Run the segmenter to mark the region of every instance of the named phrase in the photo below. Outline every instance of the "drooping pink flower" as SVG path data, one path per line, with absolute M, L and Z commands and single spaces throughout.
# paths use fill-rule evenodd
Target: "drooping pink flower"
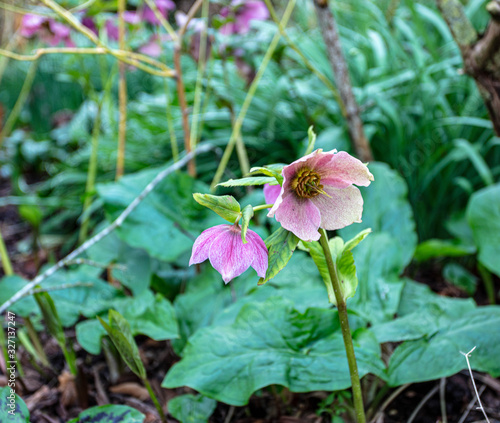
M 282 173 L 284 180 L 279 196 L 267 216 L 275 218 L 283 227 L 305 241 L 319 240 L 320 236 L 318 229 L 336 230 L 356 222 L 360 222 L 363 208 L 363 200 L 359 189 L 352 185 L 368 186 L 373 179 L 372 175 L 365 164 L 345 152 L 324 152 L 320 149 L 284 167 Z
M 249 229 L 246 235 L 247 243 L 244 245 L 241 237 L 241 229 L 238 225 L 222 224 L 210 228 L 202 232 L 193 245 L 192 254 L 188 265 L 201 263 L 208 258 L 213 267 L 221 274 L 223 279 L 226 284 L 231 280 L 246 271 L 250 266 L 256 270 L 257 274 L 261 277 L 265 277 L 268 265 L 268 252 L 264 242 L 257 233 Z
M 165 18 L 167 18 L 168 12 L 175 9 L 175 3 L 171 0 L 155 0 L 155 4 L 161 14 Z M 154 25 L 158 25 L 160 23 L 153 10 L 146 5 L 142 11 L 141 15 L 143 19 L 150 23 Z
M 279 196 L 279 195 L 281 191 L 281 186 L 279 185 L 275 185 L 265 184 L 263 190 L 264 195 L 266 204 L 274 204 Z
M 237 0 L 232 2 L 231 6 L 223 8 L 220 13 L 222 17 L 231 18 L 234 20 L 227 23 L 220 28 L 220 32 L 225 35 L 238 34 L 244 34 L 248 32 L 250 28 L 250 22 L 253 20 L 266 20 L 269 16 L 269 12 L 264 2 L 262 1 L 252 1 Z
M 124 21 L 132 25 L 136 25 L 140 24 L 141 18 L 137 12 L 133 11 L 124 11 L 123 16 Z
M 198 18 L 194 18 L 189 21 L 189 22 L 187 26 L 188 29 L 191 29 L 195 31 L 193 32 L 199 32 L 203 31 L 206 27 L 206 25 L 203 19 Z M 177 26 L 180 28 L 184 26 L 188 20 L 188 15 L 181 11 L 177 11 L 175 14 L 175 18 Z
M 52 46 L 55 46 L 62 42 L 68 47 L 73 47 L 74 44 L 70 36 L 70 28 L 62 23 L 58 22 L 53 19 L 37 15 L 27 14 L 23 16 L 20 33 L 23 37 L 30 38 L 37 34 L 43 41 Z
M 93 18 L 89 16 L 84 16 L 81 21 L 82 25 L 89 29 L 90 30 L 96 35 L 98 35 L 98 31 L 97 27 Z

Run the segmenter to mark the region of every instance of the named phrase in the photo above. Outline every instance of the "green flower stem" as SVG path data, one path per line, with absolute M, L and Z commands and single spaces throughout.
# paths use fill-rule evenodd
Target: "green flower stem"
M 43 346 L 35 329 L 30 318 L 26 316 L 25 320 L 25 324 L 30 339 L 36 352 L 38 355 L 37 359 L 46 367 L 51 367 L 48 359 L 43 348 Z
M 261 205 L 253 207 L 253 211 L 255 211 L 253 212 L 266 209 L 274 207 L 273 206 L 273 204 L 263 204 L 265 205 Z
M 258 71 L 249 88 L 243 104 L 233 127 L 232 133 L 224 152 L 210 187 L 211 191 L 215 191 L 217 185 L 221 180 L 228 163 L 231 155 L 240 135 L 244 119 L 259 85 L 261 79 L 277 47 L 281 37 L 281 33 L 278 31 L 273 38 L 259 67 Z M 296 0 L 291 0 L 288 4 L 281 21 L 281 25 L 285 27 L 295 6 Z
M 159 414 L 161 421 L 166 423 L 167 421 L 166 417 L 160 404 L 147 378 L 144 378 L 143 381 L 148 392 Z
M 335 295 L 340 323 L 346 352 L 351 380 L 352 386 L 354 407 L 357 420 L 358 423 L 364 423 L 366 422 L 360 381 L 358 371 L 348 318 L 346 303 L 341 293 L 340 285 L 328 242 L 328 238 L 324 229 L 319 229 L 321 236 L 319 241 L 323 249 L 330 276 L 331 282 Z
M 5 275 L 9 276 L 13 274 L 13 268 L 10 259 L 8 255 L 7 249 L 0 231 L 0 254 L 1 260 Z

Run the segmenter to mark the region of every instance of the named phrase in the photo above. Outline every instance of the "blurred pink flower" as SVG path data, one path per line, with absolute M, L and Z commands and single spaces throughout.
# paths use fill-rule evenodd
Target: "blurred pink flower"
M 175 3 L 171 0 L 154 0 L 155 4 L 160 12 L 164 18 L 167 18 L 168 12 L 175 9 Z M 141 17 L 148 22 L 154 25 L 158 25 L 160 23 L 153 10 L 146 5 L 142 11 Z
M 274 204 L 279 196 L 279 195 L 281 191 L 281 186 L 279 185 L 275 185 L 265 184 L 263 190 L 266 204 Z
M 187 26 L 188 29 L 191 29 L 195 31 L 193 32 L 200 32 L 204 30 L 206 26 L 204 21 L 202 19 L 194 18 L 189 21 L 189 22 Z M 179 28 L 184 26 L 188 19 L 188 17 L 185 13 L 181 11 L 176 11 L 175 16 L 176 23 Z
M 222 224 L 210 228 L 202 232 L 193 245 L 192 254 L 188 265 L 201 263 L 208 258 L 212 266 L 221 274 L 223 279 L 226 284 L 231 280 L 246 271 L 250 266 L 256 270 L 258 276 L 265 277 L 268 266 L 268 252 L 264 242 L 254 231 L 248 230 L 246 235 L 247 243 L 244 245 L 241 237 L 241 229 L 238 225 Z
M 227 23 L 220 28 L 220 32 L 225 35 L 238 34 L 244 34 L 248 32 L 250 28 L 250 22 L 253 20 L 266 20 L 269 16 L 269 12 L 264 2 L 262 1 L 256 1 L 250 0 L 248 1 L 240 0 L 233 1 L 230 7 L 226 7 L 221 10 L 221 17 L 230 18 L 233 20 Z
M 124 21 L 132 25 L 136 25 L 140 24 L 141 20 L 141 18 L 137 12 L 131 11 L 125 11 L 123 14 Z
M 105 28 L 109 39 L 116 41 L 119 39 L 119 29 L 117 25 L 110 19 L 107 19 L 105 23 Z
M 30 38 L 36 34 L 45 42 L 51 46 L 55 46 L 62 42 L 66 47 L 73 47 L 74 44 L 70 36 L 70 28 L 62 23 L 58 22 L 53 19 L 37 15 L 27 14 L 23 16 L 21 24 L 20 34 L 24 37 Z
M 157 35 L 152 35 L 154 36 L 151 36 L 147 43 L 139 47 L 138 51 L 143 54 L 154 57 L 156 57 L 160 56 L 161 52 L 161 46 Z
M 97 27 L 93 18 L 89 16 L 84 16 L 86 17 L 83 17 L 81 22 L 83 26 L 84 26 L 89 29 L 95 34 L 98 35 L 98 31 Z
M 279 196 L 268 214 L 269 218 L 274 216 L 283 227 L 305 241 L 319 240 L 320 236 L 318 229 L 336 230 L 356 222 L 360 222 L 363 208 L 363 199 L 359 190 L 352 185 L 368 186 L 373 179 L 373 175 L 369 171 L 367 166 L 357 159 L 344 152 L 324 152 L 319 149 L 283 168 L 282 174 L 284 178 L 283 183 Z

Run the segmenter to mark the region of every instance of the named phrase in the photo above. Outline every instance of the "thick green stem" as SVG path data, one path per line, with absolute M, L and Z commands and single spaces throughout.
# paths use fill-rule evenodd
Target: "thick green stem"
M 0 256 L 5 275 L 9 276 L 13 274 L 13 269 L 8 253 L 7 249 L 0 231 Z
M 166 417 L 160 404 L 147 378 L 146 377 L 143 381 L 148 392 L 160 416 L 161 421 L 166 423 L 167 422 Z
M 359 423 L 365 423 L 366 419 L 365 415 L 360 381 L 351 333 L 348 320 L 348 316 L 346 304 L 341 292 L 340 284 L 330 250 L 325 229 L 320 229 L 320 243 L 323 249 L 330 276 L 331 282 L 335 295 L 340 323 L 346 352 L 351 380 L 353 395 L 353 400 L 357 421 Z

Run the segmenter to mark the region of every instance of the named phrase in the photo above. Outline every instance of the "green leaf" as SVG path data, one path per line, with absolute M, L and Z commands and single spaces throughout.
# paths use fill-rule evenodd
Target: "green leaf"
M 183 173 L 179 172 L 170 175 L 161 182 L 138 206 L 115 232 L 119 237 L 130 246 L 145 250 L 152 256 L 163 261 L 172 262 L 192 248 L 194 238 L 206 227 L 208 211 L 196 203 L 192 197 L 192 192 L 202 192 L 208 188 L 203 184 Z M 99 197 L 103 200 L 107 219 L 112 222 L 129 205 L 162 169 L 148 169 L 134 174 L 126 175 L 117 182 L 96 185 Z
M 268 165 L 264 167 L 255 167 L 251 168 L 249 174 L 251 175 L 258 174 L 262 174 L 266 175 L 270 177 L 274 177 L 279 184 L 281 185 L 283 180 L 282 171 L 284 165 L 280 164 L 271 164 L 273 165 Z
M 337 257 L 336 268 L 339 282 L 343 298 L 346 300 L 354 296 L 358 285 L 358 279 L 356 275 L 356 268 L 353 255 L 350 250 L 344 250 L 341 256 Z
M 500 374 L 500 363 L 498 359 L 500 353 L 500 306 L 486 306 L 474 309 L 450 321 L 448 325 L 429 337 L 413 341 L 407 341 L 397 347 L 390 359 L 388 371 L 390 385 L 395 386 L 403 384 L 437 379 L 450 376 L 462 370 L 467 368 L 466 360 L 460 352 L 466 353 L 476 347 L 470 358 L 471 367 L 475 370 L 488 373 L 497 378 Z
M 372 229 L 368 228 L 361 231 L 356 235 L 352 238 L 346 242 L 345 241 L 344 251 L 347 250 L 352 251 L 353 247 L 354 248 L 362 241 L 371 233 L 372 233 Z
M 293 392 L 305 392 L 319 390 L 341 390 L 350 386 L 349 371 L 336 311 L 325 309 L 309 309 L 304 313 L 297 312 L 288 301 L 274 297 L 262 303 L 251 303 L 244 306 L 232 325 L 203 328 L 191 338 L 184 351 L 183 359 L 172 367 L 161 385 L 168 388 L 188 386 L 207 396 L 235 406 L 245 405 L 255 390 L 274 384 L 285 386 Z M 380 358 L 379 346 L 369 331 L 362 329 L 354 333 L 354 342 L 360 378 L 369 372 L 384 379 L 384 365 Z
M 0 421 L 7 423 L 30 423 L 30 413 L 25 403 L 15 392 L 15 390 L 8 386 L 0 388 Z
M 435 239 L 430 239 L 419 244 L 416 249 L 414 256 L 415 260 L 422 262 L 432 258 L 445 257 L 459 257 L 474 254 L 476 250 L 474 246 L 461 244 L 460 241 Z
M 168 410 L 171 415 L 182 423 L 207 423 L 209 418 L 213 413 L 216 407 L 217 403 L 215 400 L 199 395 L 186 394 L 184 395 L 178 396 L 172 399 L 168 403 Z
M 241 226 L 241 236 L 244 244 L 246 244 L 247 243 L 246 236 L 250 221 L 254 214 L 253 207 L 250 205 L 245 206 L 242 211 Z
M 286 265 L 290 259 L 300 239 L 292 233 L 280 227 L 264 241 L 269 252 L 268 267 L 265 278 L 261 278 L 258 283 L 260 285 L 264 284 L 277 275 Z
M 158 341 L 177 338 L 179 334 L 175 311 L 171 303 L 160 294 L 153 295 L 151 291 L 147 290 L 140 295 L 135 297 L 118 298 L 108 302 L 106 305 L 106 310 L 111 308 L 117 310 L 129 322 L 133 336 L 141 334 Z M 94 355 L 98 355 L 101 350 L 101 338 L 107 333 L 96 319 L 92 319 L 81 322 L 76 325 L 76 330 L 77 340 L 84 349 Z
M 482 189 L 473 194 L 470 199 L 467 208 L 467 219 L 472 230 L 475 241 L 479 251 L 478 258 L 481 263 L 490 271 L 500 276 L 500 238 L 500 183 L 496 185 Z
M 307 155 L 311 153 L 314 149 L 315 144 L 316 140 L 316 134 L 313 129 L 313 128 L 312 124 L 308 129 L 308 145 L 304 155 Z
M 141 360 L 138 348 L 132 334 L 130 326 L 126 319 L 121 314 L 114 310 L 109 310 L 109 324 L 107 323 L 98 316 L 99 321 L 104 328 L 123 359 L 128 366 L 139 378 L 144 379 L 146 378 L 146 372 L 143 364 Z
M 477 286 L 477 277 L 462 266 L 457 263 L 447 263 L 443 269 L 443 276 L 446 281 L 464 290 L 467 294 L 471 296 L 475 293 Z
M 65 336 L 62 325 L 57 312 L 54 302 L 50 296 L 47 292 L 42 292 L 34 295 L 36 301 L 41 311 L 43 316 L 44 322 L 50 334 L 55 337 L 59 345 L 65 347 Z
M 218 196 L 207 194 L 201 194 L 197 193 L 192 195 L 196 202 L 210 209 L 229 222 L 234 223 L 239 216 L 241 208 L 239 204 L 234 197 L 228 195 L 222 196 Z
M 143 423 L 146 416 L 134 408 L 123 405 L 104 405 L 102 406 L 94 406 L 80 413 L 78 417 L 69 421 L 68 423 L 79 423 L 81 422 L 90 423 Z
M 217 184 L 217 186 L 229 187 L 242 186 L 248 186 L 263 185 L 268 183 L 271 184 L 276 183 L 276 179 L 274 176 L 270 177 L 258 176 L 257 177 L 251 176 L 253 177 L 248 177 L 237 179 L 231 179 L 225 182 Z
M 386 232 L 393 237 L 400 247 L 401 271 L 411 261 L 417 242 L 417 236 L 415 232 L 415 226 L 412 209 L 407 199 L 407 186 L 403 178 L 395 171 L 389 168 L 387 164 L 373 161 L 369 166 L 370 171 L 374 176 L 374 182 L 368 187 L 360 187 L 364 201 L 362 223 L 349 226 L 339 231 L 340 235 L 345 239 L 351 238 L 363 228 L 371 228 L 374 233 Z
M 21 205 L 18 209 L 20 216 L 30 224 L 31 226 L 36 228 L 40 226 L 43 218 L 43 214 L 39 207 L 35 205 Z

